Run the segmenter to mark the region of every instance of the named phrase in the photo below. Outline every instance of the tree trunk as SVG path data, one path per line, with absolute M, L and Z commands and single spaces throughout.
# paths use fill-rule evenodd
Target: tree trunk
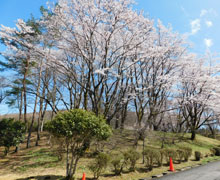
M 119 127 L 119 120 L 120 119 L 116 118 L 115 123 L 115 129 L 118 129 Z
M 7 156 L 9 152 L 10 148 L 11 147 L 5 147 L 4 155 Z
M 71 180 L 74 180 L 76 178 L 74 176 L 76 171 L 78 160 L 79 162 L 79 157 L 76 157 L 74 164 L 73 169 L 71 167 L 71 172 L 70 176 Z M 73 156 L 73 155 L 72 154 L 72 156 Z
M 19 121 L 23 120 L 22 119 L 22 115 L 23 101 L 23 91 L 21 91 L 20 101 L 19 108 Z
M 40 136 L 40 122 L 42 111 L 41 105 L 40 103 L 40 108 L 38 116 L 38 120 L 37 131 L 37 137 L 35 145 L 36 146 L 40 145 L 39 144 Z
M 25 63 L 25 67 L 23 81 L 23 90 L 24 106 L 24 119 L 26 130 L 26 132 L 28 128 L 27 119 L 27 86 L 26 82 L 28 74 L 29 66 L 29 61 L 30 57 L 28 56 Z
M 216 132 L 214 128 L 213 129 L 211 125 L 208 125 L 210 132 L 211 130 L 212 138 L 216 139 Z
M 16 147 L 14 152 L 16 153 L 20 150 L 19 145 L 19 143 Z
M 46 113 L 48 103 L 46 101 L 45 104 L 43 112 L 41 116 L 41 123 L 40 128 L 40 132 L 43 132 L 44 122 L 44 117 Z
M 70 177 L 69 176 L 69 146 L 67 142 L 67 146 L 66 159 L 66 178 Z
M 153 125 L 153 129 L 154 131 L 158 131 L 159 127 L 157 125 Z
M 127 111 L 128 101 L 124 106 L 124 108 L 122 110 L 121 121 L 120 125 L 120 129 L 123 130 L 124 128 L 124 124 L 127 117 Z
M 53 83 L 52 98 L 52 105 L 54 110 L 56 105 L 55 102 L 56 104 L 56 99 L 57 85 L 57 81 L 56 77 L 57 79 L 55 72 L 53 72 Z M 52 111 L 51 120 L 53 119 L 54 115 L 54 111 Z
M 196 136 L 196 131 L 194 130 L 192 130 L 191 135 L 191 139 L 192 141 L 195 140 Z
M 40 105 L 39 109 L 38 118 L 37 133 L 37 137 L 35 145 L 36 146 L 40 145 L 39 144 L 40 137 L 41 127 L 41 119 L 43 108 L 43 100 L 44 102 L 43 97 L 45 97 L 45 91 L 46 89 L 44 85 L 42 92 L 42 97 L 40 99 L 40 103 L 39 107 Z M 42 67 L 42 64 L 41 65 Z M 41 79 L 41 76 L 40 77 Z M 39 90 L 40 92 L 40 89 Z
M 38 83 L 36 91 L 36 94 L 34 108 L 32 118 L 31 124 L 30 126 L 28 135 L 26 148 L 29 148 L 31 135 L 34 122 L 36 113 L 36 111 L 38 100 L 39 93 L 41 81 L 42 67 L 42 62 L 41 60 L 39 72 Z
M 145 164 L 144 152 L 145 148 L 145 136 L 143 139 L 142 153 L 142 163 Z
M 84 97 L 83 101 L 85 102 L 83 102 L 84 108 L 86 111 L 88 109 L 87 105 L 88 107 L 88 90 L 86 89 L 84 93 Z
M 33 110 L 32 120 L 29 128 L 27 140 L 26 148 L 29 148 L 30 144 L 30 140 L 32 131 L 35 118 L 37 103 L 38 95 L 37 95 L 35 100 L 34 111 Z
M 125 118 L 124 117 L 122 118 L 121 119 L 120 129 L 123 130 L 124 128 Z

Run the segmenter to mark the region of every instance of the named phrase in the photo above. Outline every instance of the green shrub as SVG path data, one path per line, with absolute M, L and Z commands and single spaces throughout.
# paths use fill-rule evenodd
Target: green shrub
M 188 147 L 181 147 L 182 150 L 184 150 L 184 161 L 189 161 L 187 160 L 191 157 L 192 153 L 192 148 Z
M 161 154 L 159 150 L 155 149 L 147 148 L 144 151 L 144 155 L 146 159 L 146 165 L 150 171 L 151 170 L 153 169 L 153 165 L 156 164 L 157 166 L 161 166 L 162 164 L 161 158 Z
M 168 148 L 163 150 L 164 151 L 164 155 L 167 165 L 169 165 L 170 161 L 170 157 L 174 160 L 176 160 L 177 156 L 177 152 L 176 149 L 172 149 Z
M 125 161 L 128 161 L 128 165 L 130 166 L 129 169 L 131 171 L 135 171 L 135 166 L 137 161 L 140 157 L 140 154 L 136 151 L 132 149 L 130 150 L 129 150 L 123 153 Z
M 213 148 L 210 149 L 211 155 L 211 156 L 215 156 L 216 152 L 217 151 Z
M 66 166 L 66 174 L 69 179 L 74 178 L 77 167 L 79 160 L 85 153 L 89 146 L 92 141 L 96 141 L 105 140 L 110 136 L 112 132 L 110 126 L 106 124 L 106 120 L 101 116 L 97 116 L 92 112 L 80 109 L 74 109 L 69 111 L 59 112 L 54 118 L 54 119 L 47 124 L 47 130 L 55 137 L 62 140 L 65 145 L 65 150 L 67 153 L 66 157 L 68 162 Z
M 181 147 L 183 146 L 179 147 L 180 148 L 176 150 L 176 160 L 180 163 L 184 160 L 185 161 L 189 161 L 187 160 L 191 157 L 192 153 L 192 149 L 188 147 Z
M 162 154 L 161 154 L 160 150 L 155 150 L 155 162 L 158 167 L 161 167 L 162 166 L 163 158 Z
M 110 160 L 110 156 L 107 154 L 103 153 L 99 153 L 95 159 L 95 161 L 91 164 L 89 166 L 90 171 L 92 171 L 94 175 L 94 179 L 98 179 L 103 172 L 104 172 L 108 165 Z
M 144 152 L 143 152 L 146 159 L 146 164 L 147 168 L 151 171 L 153 169 L 154 159 L 154 150 L 150 149 L 145 149 Z
M 185 151 L 181 149 L 177 149 L 176 152 L 176 159 L 180 164 L 184 158 Z
M 25 127 L 24 123 L 20 121 L 16 121 L 12 118 L 5 118 L 1 120 L 0 121 L 0 146 L 4 146 L 5 148 L 5 155 L 7 155 L 11 146 L 16 146 L 20 144 L 23 141 L 25 133 Z
M 164 149 L 161 149 L 159 150 L 160 154 L 160 160 L 161 166 L 163 163 L 163 161 L 165 157 L 165 153 Z
M 214 152 L 216 153 L 213 155 L 217 156 L 220 156 L 220 148 L 218 147 L 214 147 L 213 149 L 213 153 Z
M 201 152 L 197 151 L 195 151 L 195 159 L 196 161 L 200 161 L 202 155 Z
M 111 162 L 111 164 L 112 164 L 114 168 L 113 173 L 114 171 L 115 175 L 120 175 L 123 171 L 124 167 L 127 166 L 128 162 L 128 159 L 125 159 L 123 155 L 124 154 L 120 154 L 120 155 L 115 156 Z

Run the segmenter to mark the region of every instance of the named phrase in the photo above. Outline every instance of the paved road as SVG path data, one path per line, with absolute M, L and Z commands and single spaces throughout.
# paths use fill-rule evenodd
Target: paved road
M 220 161 L 215 162 L 209 163 L 208 164 L 197 167 L 184 171 L 179 172 L 164 176 L 160 178 L 157 178 L 157 180 L 220 180 Z

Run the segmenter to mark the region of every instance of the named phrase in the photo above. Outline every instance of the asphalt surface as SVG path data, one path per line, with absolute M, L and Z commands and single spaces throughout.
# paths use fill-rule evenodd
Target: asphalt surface
M 220 161 L 215 161 L 217 162 L 212 162 L 205 165 L 204 165 L 197 167 L 184 171 L 182 171 L 175 173 L 163 176 L 164 177 L 159 178 L 155 178 L 155 179 L 160 180 L 220 180 Z

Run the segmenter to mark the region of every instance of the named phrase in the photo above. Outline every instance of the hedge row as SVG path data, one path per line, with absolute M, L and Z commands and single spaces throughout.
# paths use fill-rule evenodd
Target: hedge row
M 150 171 L 151 170 L 152 170 L 154 166 L 158 166 L 158 167 L 162 166 L 165 161 L 166 166 L 167 165 L 169 165 L 170 159 L 171 158 L 175 161 L 179 163 L 188 161 L 189 158 L 192 154 L 192 149 L 188 147 L 181 147 L 177 149 L 165 148 L 167 149 L 156 149 L 147 147 L 143 152 L 146 160 L 146 165 Z

